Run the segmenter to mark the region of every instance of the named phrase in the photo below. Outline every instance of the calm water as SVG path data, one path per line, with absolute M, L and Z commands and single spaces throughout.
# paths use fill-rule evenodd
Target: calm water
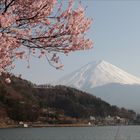
M 118 131 L 117 140 L 140 140 L 140 126 L 125 126 L 117 127 L 119 126 L 113 127 L 109 127 L 110 126 L 106 127 L 59 127 L 41 128 L 25 128 L 7 129 L 0 129 L 0 140 L 116 140 L 115 137 Z

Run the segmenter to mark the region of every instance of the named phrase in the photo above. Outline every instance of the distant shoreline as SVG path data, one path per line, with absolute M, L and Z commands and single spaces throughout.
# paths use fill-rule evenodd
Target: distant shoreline
M 9 128 L 42 128 L 47 127 L 45 128 L 50 127 L 92 127 L 107 126 L 120 126 L 118 125 L 95 125 L 81 124 L 36 124 L 38 125 L 34 124 L 32 125 L 27 126 L 29 127 L 25 127 L 18 125 L 10 125 L 0 126 L 0 129 L 2 129 L 6 128 L 4 129 Z M 123 124 L 121 124 L 119 125 L 124 126 L 129 126 L 125 124 L 121 125 Z M 138 124 L 128 124 L 131 125 L 140 125 Z
M 18 125 L 8 125 L 0 126 L 0 129 L 5 128 L 37 128 L 50 127 L 94 127 L 94 125 L 82 124 L 37 124 L 39 125 L 34 124 L 32 125 L 27 126 L 29 127 L 25 127 Z

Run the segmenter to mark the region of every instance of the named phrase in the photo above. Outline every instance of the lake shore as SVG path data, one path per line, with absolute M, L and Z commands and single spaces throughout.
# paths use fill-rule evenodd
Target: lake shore
M 51 127 L 88 127 L 103 126 L 116 126 L 121 125 L 126 126 L 129 124 L 125 125 L 127 124 L 122 124 L 108 125 L 102 124 L 98 125 L 90 124 L 91 125 L 87 124 L 36 124 L 28 125 L 25 127 L 20 125 L 14 124 L 15 125 L 11 124 L 13 125 L 2 125 L 4 126 L 0 125 L 0 129 L 5 128 L 36 128 Z M 132 125 L 134 124 L 130 124 L 128 125 Z
M 11 124 L 13 125 L 0 125 L 0 128 L 34 128 L 49 127 L 92 127 L 96 126 L 94 125 L 90 124 L 92 125 L 86 124 L 36 124 L 28 125 L 25 127 L 20 125 L 14 124 L 15 125 Z

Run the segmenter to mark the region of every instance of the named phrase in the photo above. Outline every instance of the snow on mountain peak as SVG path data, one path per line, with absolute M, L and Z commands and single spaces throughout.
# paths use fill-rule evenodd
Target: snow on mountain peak
M 101 61 L 95 61 L 90 63 L 75 71 L 59 80 L 60 81 L 55 84 L 58 84 L 65 85 L 77 88 L 82 89 L 94 88 L 95 87 L 104 85 L 112 83 L 127 84 L 131 84 L 129 85 L 135 84 L 139 84 L 140 86 L 140 78 L 138 78 L 132 75 L 117 67 L 103 60 L 99 60 Z

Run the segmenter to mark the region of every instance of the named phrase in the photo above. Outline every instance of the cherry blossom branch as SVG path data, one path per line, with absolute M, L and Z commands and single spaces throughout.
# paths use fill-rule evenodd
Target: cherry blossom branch
M 55 0 L 0 0 L 0 7 L 3 9 L 0 9 L 0 74 L 8 71 L 9 67 L 14 68 L 14 60 L 21 59 L 26 59 L 29 63 L 30 56 L 35 56 L 39 58 L 43 57 L 47 58 L 49 64 L 57 68 L 63 68 L 59 57 L 59 53 L 67 54 L 71 52 L 88 49 L 92 48 L 92 41 L 85 36 L 86 32 L 90 27 L 92 22 L 92 18 L 85 18 L 85 10 L 80 4 L 76 9 L 74 5 L 74 0 L 68 0 L 68 7 L 64 8 L 63 9 L 62 4 L 55 4 L 59 1 Z

